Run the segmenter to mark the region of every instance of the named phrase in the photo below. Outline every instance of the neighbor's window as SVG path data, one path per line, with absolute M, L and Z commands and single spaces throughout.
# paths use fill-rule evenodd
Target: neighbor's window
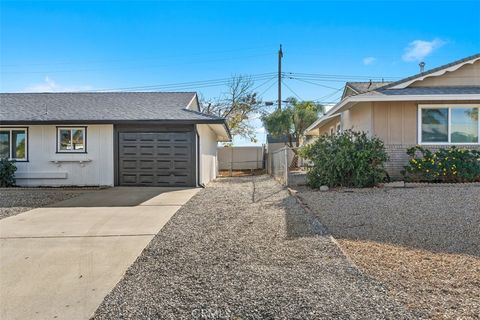
M 0 159 L 6 159 L 20 161 L 27 161 L 27 129 L 23 128 L 0 128 Z
M 419 141 L 425 144 L 431 143 L 436 144 L 476 144 L 480 143 L 479 138 L 480 127 L 479 120 L 479 107 L 475 106 L 462 106 L 421 106 L 419 115 L 421 120 L 419 130 L 420 134 Z
M 65 152 L 86 153 L 86 127 L 80 127 L 64 128 L 60 127 L 62 128 L 57 128 L 57 137 L 58 143 L 57 148 L 57 152 Z

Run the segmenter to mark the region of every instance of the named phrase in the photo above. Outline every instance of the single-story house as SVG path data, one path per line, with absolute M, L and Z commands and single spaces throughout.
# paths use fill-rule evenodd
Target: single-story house
M 390 160 L 385 166 L 392 178 L 401 178 L 400 172 L 409 159 L 406 153 L 407 148 L 418 145 L 431 149 L 450 146 L 480 149 L 480 53 L 394 82 L 351 82 L 346 84 L 341 101 L 315 122 L 305 131 L 305 135 L 312 137 L 348 129 L 367 132 L 369 135 L 379 137 L 384 141 Z
M 229 130 L 224 119 L 201 113 L 197 94 L 193 92 L 116 92 L 100 93 L 0 93 L 0 157 L 16 161 L 17 169 L 15 176 L 18 185 L 24 186 L 197 186 L 205 184 L 217 176 L 217 141 L 231 141 Z

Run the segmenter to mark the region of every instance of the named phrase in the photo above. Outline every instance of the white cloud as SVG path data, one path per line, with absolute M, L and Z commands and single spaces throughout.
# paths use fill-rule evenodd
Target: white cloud
M 29 92 L 69 92 L 80 91 L 91 90 L 92 86 L 88 85 L 76 86 L 64 86 L 57 83 L 54 80 L 47 76 L 44 80 L 44 82 L 40 83 L 34 84 L 26 88 L 22 91 Z
M 373 64 L 376 60 L 376 58 L 374 57 L 369 56 L 371 57 L 365 57 L 363 60 L 363 64 L 365 65 L 369 65 Z
M 420 61 L 432 53 L 432 52 L 446 44 L 446 42 L 440 39 L 436 38 L 431 41 L 419 40 L 415 40 L 409 43 L 409 44 L 405 49 L 405 51 L 402 57 L 403 60 L 408 62 L 415 61 Z

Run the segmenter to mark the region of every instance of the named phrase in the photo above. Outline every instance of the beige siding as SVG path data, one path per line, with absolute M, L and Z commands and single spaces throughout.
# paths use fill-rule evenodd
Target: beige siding
M 417 102 L 373 102 L 373 126 L 372 133 L 383 140 L 387 144 L 416 144 L 417 120 Z
M 342 129 L 345 130 L 363 131 L 371 134 L 373 130 L 372 129 L 372 102 L 366 102 L 364 103 L 359 103 L 352 108 L 342 113 Z
M 448 72 L 440 76 L 434 77 L 429 77 L 421 81 L 415 82 L 410 85 L 410 87 L 424 87 L 447 86 L 480 86 L 480 59 L 473 64 L 465 65 L 458 69 L 452 72 Z

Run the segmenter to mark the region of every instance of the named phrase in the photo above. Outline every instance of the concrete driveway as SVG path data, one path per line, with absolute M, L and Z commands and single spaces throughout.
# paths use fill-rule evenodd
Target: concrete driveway
M 149 242 L 161 229 L 181 206 L 200 190 L 199 189 L 119 187 L 86 194 L 45 207 L 32 210 L 0 221 L 0 319 L 88 319 Z

